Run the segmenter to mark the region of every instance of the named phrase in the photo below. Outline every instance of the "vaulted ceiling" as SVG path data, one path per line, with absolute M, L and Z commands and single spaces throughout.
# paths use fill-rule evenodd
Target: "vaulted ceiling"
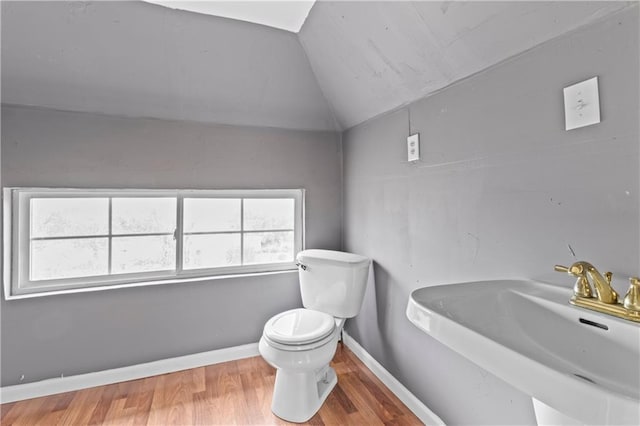
M 431 93 L 569 31 L 637 2 L 552 1 L 472 2 L 341 2 L 320 1 L 315 4 L 299 34 L 234 20 L 169 9 L 141 2 L 22 2 L 2 1 L 2 102 L 68 110 L 233 124 L 317 130 L 342 130 Z
M 300 38 L 319 83 L 342 128 L 348 128 L 377 115 L 422 97 L 546 41 L 626 6 L 623 2 L 524 1 L 472 2 L 443 1 L 415 1 L 407 2 L 317 2 L 300 32 Z

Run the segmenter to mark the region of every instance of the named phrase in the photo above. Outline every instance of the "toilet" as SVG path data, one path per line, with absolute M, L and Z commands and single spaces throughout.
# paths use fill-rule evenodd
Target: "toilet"
M 329 364 L 335 354 L 339 338 L 346 319 L 356 316 L 361 308 L 368 276 L 370 259 L 359 255 L 335 251 L 314 249 L 299 252 L 297 258 L 301 295 L 304 308 L 290 310 L 277 314 L 266 322 L 259 344 L 259 352 L 268 363 L 277 369 L 271 409 L 275 415 L 287 421 L 300 423 L 308 420 L 318 411 L 337 382 L 336 372 Z

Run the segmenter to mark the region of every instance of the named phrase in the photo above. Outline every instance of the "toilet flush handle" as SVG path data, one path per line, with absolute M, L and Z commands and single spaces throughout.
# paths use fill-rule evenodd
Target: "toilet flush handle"
M 299 262 L 296 262 L 296 266 L 306 271 L 307 267 L 307 266 Z

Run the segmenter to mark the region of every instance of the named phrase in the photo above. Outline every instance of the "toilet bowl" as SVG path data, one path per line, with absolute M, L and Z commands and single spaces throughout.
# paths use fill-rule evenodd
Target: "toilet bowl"
M 348 253 L 323 250 L 305 250 L 297 255 L 302 299 L 304 308 L 294 309 L 277 314 L 266 322 L 259 344 L 259 352 L 268 363 L 277 369 L 271 408 L 274 415 L 291 422 L 306 422 L 318 411 L 337 382 L 336 374 L 329 364 L 335 354 L 339 338 L 346 319 L 359 313 L 364 294 L 370 260 L 364 257 Z
M 336 372 L 329 365 L 335 353 L 344 320 L 334 318 L 327 314 L 318 311 L 303 309 L 294 309 L 277 315 L 268 321 L 259 344 L 259 350 L 264 359 L 277 370 L 272 402 L 272 412 L 279 417 L 292 422 L 304 422 L 310 419 L 319 409 L 337 382 Z

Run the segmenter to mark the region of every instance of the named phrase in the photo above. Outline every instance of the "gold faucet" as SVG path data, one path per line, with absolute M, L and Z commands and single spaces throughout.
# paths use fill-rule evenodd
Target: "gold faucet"
M 631 284 L 627 293 L 624 298 L 623 303 L 619 303 L 618 295 L 611 286 L 612 272 L 606 272 L 603 276 L 592 264 L 582 261 L 573 263 L 570 267 L 555 265 L 554 270 L 561 272 L 565 272 L 577 278 L 574 288 L 574 294 L 570 300 L 571 304 L 632 321 L 640 322 L 640 279 L 634 276 L 630 280 Z
M 589 282 L 589 277 L 594 286 L 597 299 L 603 303 L 609 304 L 618 302 L 618 296 L 611 286 L 612 272 L 605 273 L 606 278 L 602 276 L 598 270 L 591 264 L 583 261 L 573 263 L 569 268 L 561 265 L 556 265 L 554 269 L 560 272 L 566 272 L 578 278 L 574 289 L 574 293 L 582 297 L 594 297 Z

